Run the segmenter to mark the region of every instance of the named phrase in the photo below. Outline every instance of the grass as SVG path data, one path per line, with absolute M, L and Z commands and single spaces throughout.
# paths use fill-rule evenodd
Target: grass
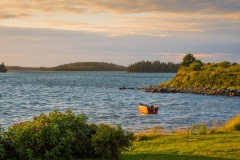
M 214 133 L 212 127 L 206 132 L 200 132 L 204 130 L 203 124 L 197 126 L 198 132 L 194 132 L 194 136 L 190 131 L 190 134 L 178 132 L 173 135 L 168 135 L 161 133 L 161 127 L 158 133 L 155 127 L 152 131 L 144 133 L 136 134 L 136 137 L 132 147 L 129 151 L 122 154 L 121 159 L 122 160 L 184 160 L 240 160 L 240 113 L 234 117 L 230 119 L 222 126 L 218 128 L 214 128 Z
M 165 160 L 173 159 L 180 160 L 196 160 L 207 159 L 211 160 L 234 159 L 240 159 L 240 131 L 236 131 L 232 132 L 226 132 L 218 133 L 207 135 L 178 135 L 174 136 L 166 135 L 149 135 L 147 140 L 147 134 L 144 140 L 134 142 L 132 147 L 130 151 L 123 153 L 121 160 L 146 160 L 144 159 L 152 160 L 160 160 L 158 159 Z

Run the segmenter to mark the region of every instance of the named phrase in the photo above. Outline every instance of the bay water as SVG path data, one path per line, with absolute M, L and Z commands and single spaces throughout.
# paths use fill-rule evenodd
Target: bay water
M 157 85 L 165 81 L 172 79 L 175 75 L 174 73 L 138 73 L 116 72 L 29 72 L 11 71 L 9 72 L 0 74 L 0 123 L 6 128 L 17 122 L 29 120 L 41 113 L 48 113 L 54 110 L 58 110 L 62 112 L 66 110 L 71 110 L 76 114 L 84 114 L 89 118 L 89 122 L 98 123 L 104 123 L 114 125 L 121 124 L 124 129 L 138 132 L 150 127 L 156 126 L 160 126 L 166 129 L 174 129 L 177 127 L 185 128 L 195 124 L 204 123 L 211 125 L 212 122 L 217 120 L 222 123 L 231 117 L 240 113 L 240 97 L 213 96 L 177 93 L 148 93 L 138 89 L 128 90 L 119 90 L 120 87 L 135 88 L 145 87 L 149 85 Z M 142 115 L 138 113 L 138 103 L 154 104 L 159 106 L 159 112 L 155 115 Z

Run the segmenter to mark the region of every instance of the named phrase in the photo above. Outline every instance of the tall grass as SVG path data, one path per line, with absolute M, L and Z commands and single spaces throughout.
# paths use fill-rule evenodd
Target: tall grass
M 229 119 L 222 127 L 221 129 L 220 127 L 220 130 L 225 131 L 240 131 L 240 114 L 237 115 Z
M 224 124 L 220 125 L 219 122 L 220 121 L 215 120 L 210 128 L 207 128 L 207 126 L 205 123 L 195 124 L 185 129 L 179 128 L 164 130 L 164 128 L 160 126 L 155 126 L 151 128 L 149 128 L 144 131 L 143 131 L 140 133 L 135 134 L 135 141 L 137 142 L 141 141 L 152 140 L 156 138 L 158 138 L 162 136 L 170 135 L 174 136 L 175 135 L 206 135 L 213 134 L 219 132 L 239 131 L 240 131 L 240 114 L 239 114 L 235 116 L 226 121 Z

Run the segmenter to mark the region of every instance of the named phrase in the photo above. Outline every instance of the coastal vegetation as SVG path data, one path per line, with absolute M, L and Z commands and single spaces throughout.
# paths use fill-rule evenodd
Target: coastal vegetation
M 180 65 L 180 67 L 175 77 L 171 80 L 163 83 L 158 86 L 149 86 L 145 91 L 156 92 L 174 92 L 193 93 L 204 94 L 217 95 L 240 96 L 240 64 L 232 63 L 225 61 L 218 63 L 210 63 L 204 64 L 199 60 L 198 60 L 191 54 L 187 54 L 183 59 Z
M 0 72 L 7 72 L 7 68 L 5 66 L 3 62 L 0 66 Z
M 75 62 L 77 63 L 72 63 L 61 65 L 54 67 L 27 67 L 11 66 L 7 66 L 8 70 L 22 70 L 26 71 L 31 70 L 48 71 L 126 71 L 127 69 L 127 67 L 110 63 L 100 62 Z
M 119 124 L 117 127 L 105 124 L 91 124 L 87 123 L 87 118 L 84 114 L 76 115 L 69 110 L 64 113 L 54 111 L 48 114 L 49 115 L 42 114 L 33 118 L 33 120 L 29 120 L 25 122 L 21 122 L 11 125 L 6 133 L 0 126 L 0 159 L 78 159 L 89 158 L 118 160 L 122 151 L 126 151 L 131 145 L 134 137 L 132 132 L 125 132 Z
M 240 153 L 240 114 L 231 118 L 221 125 L 216 120 L 208 129 L 204 123 L 199 124 L 195 124 L 187 128 L 183 129 L 176 128 L 176 129 L 165 130 L 160 126 L 153 127 L 147 130 L 135 134 L 123 130 L 120 125 L 114 127 L 104 124 L 91 124 L 87 123 L 87 117 L 81 114 L 77 116 L 70 111 L 63 113 L 57 111 L 53 111 L 47 115 L 41 114 L 28 121 L 16 123 L 9 127 L 7 131 L 0 127 L 0 159 L 76 159 L 95 160 L 99 159 L 110 160 L 146 160 L 156 160 L 160 159 L 165 160 L 173 159 L 180 160 L 202 160 L 207 159 L 212 160 L 239 159 Z
M 164 62 L 156 61 L 152 62 L 148 61 L 142 61 L 138 62 L 134 64 L 129 65 L 129 66 L 127 70 L 127 72 L 143 72 L 160 73 L 168 73 L 175 72 L 173 73 L 177 72 L 179 65 L 177 64 L 175 64 L 171 62 L 166 63 Z

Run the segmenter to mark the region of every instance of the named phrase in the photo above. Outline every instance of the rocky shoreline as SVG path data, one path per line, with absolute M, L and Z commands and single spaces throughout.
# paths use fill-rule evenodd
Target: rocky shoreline
M 141 88 L 141 90 L 143 90 L 147 92 L 156 93 L 187 93 L 196 94 L 209 95 L 213 95 L 230 96 L 240 96 L 240 90 L 234 89 L 216 89 L 201 87 L 180 87 L 176 86 L 172 87 L 173 86 L 149 86 L 145 88 Z

